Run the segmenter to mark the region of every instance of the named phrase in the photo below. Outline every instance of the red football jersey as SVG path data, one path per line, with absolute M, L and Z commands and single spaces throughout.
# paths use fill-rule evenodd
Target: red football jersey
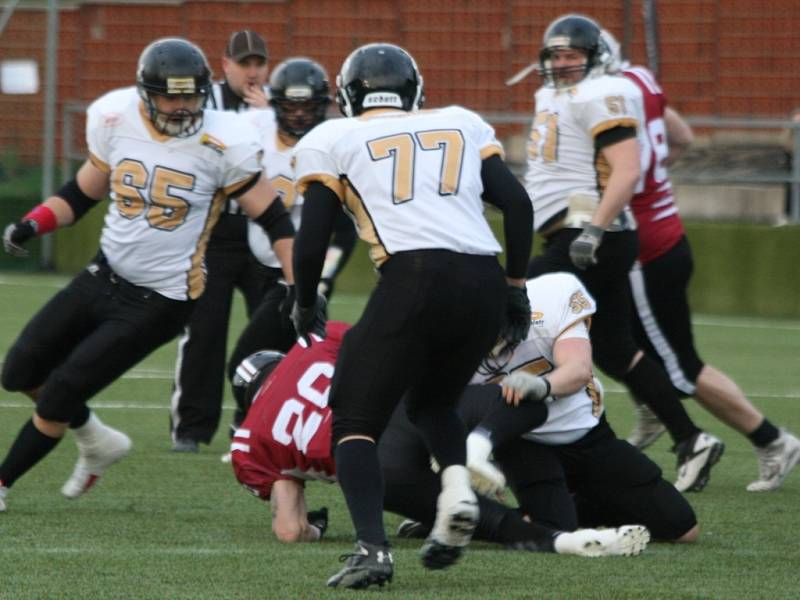
M 239 482 L 263 499 L 269 500 L 273 483 L 278 480 L 310 480 L 335 481 L 335 467 L 331 450 L 331 410 L 328 406 L 328 398 L 337 355 L 344 335 L 349 325 L 338 322 L 329 322 L 326 329 L 327 337 L 323 340 L 315 336 L 310 347 L 299 341 L 262 384 L 253 401 L 245 420 L 234 435 L 231 446 L 232 462 L 235 474 Z
M 640 251 L 639 260 L 643 263 L 653 260 L 668 251 L 680 240 L 685 231 L 679 216 L 665 162 L 669 153 L 665 123 L 663 118 L 666 105 L 666 98 L 661 88 L 650 71 L 640 66 L 634 66 L 623 70 L 624 75 L 636 84 L 641 90 L 643 94 L 645 118 L 642 154 L 642 167 L 643 179 L 632 200 L 631 204 L 639 229 Z

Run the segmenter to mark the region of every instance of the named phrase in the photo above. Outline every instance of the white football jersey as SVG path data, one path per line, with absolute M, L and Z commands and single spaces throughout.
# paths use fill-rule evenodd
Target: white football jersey
M 532 307 L 531 326 L 527 339 L 516 348 L 511 355 L 498 360 L 487 359 L 485 363 L 473 377 L 471 383 L 499 382 L 504 376 L 516 370 L 523 370 L 534 375 L 544 375 L 555 368 L 553 352 L 556 340 L 573 338 L 588 339 L 588 324 L 596 309 L 594 300 L 579 280 L 573 274 L 558 272 L 543 275 L 530 280 L 526 284 L 529 299 Z M 597 424 L 603 409 L 599 390 L 594 385 L 590 385 L 571 395 L 547 398 L 548 408 L 548 418 L 544 424 L 522 437 L 547 444 L 561 444 L 570 443 L 580 438 Z
M 618 126 L 639 126 L 640 120 L 641 92 L 632 82 L 621 76 L 604 75 L 585 79 L 572 88 L 541 87 L 535 95 L 536 111 L 528 142 L 528 153 L 525 185 L 533 204 L 537 229 L 567 209 L 567 196 L 577 193 L 595 198 L 598 202 L 607 184 L 610 168 L 602 153 L 595 150 L 595 139 L 598 134 Z M 630 209 L 625 207 L 625 219 L 633 225 Z
M 99 243 L 112 269 L 131 283 L 151 289 L 169 298 L 181 300 L 198 298 L 205 287 L 204 254 L 212 228 L 217 220 L 225 198 L 251 180 L 261 169 L 260 159 L 261 147 L 256 135 L 242 123 L 235 113 L 205 110 L 202 129 L 185 139 L 160 134 L 153 127 L 135 87 L 110 91 L 91 104 L 87 112 L 87 142 L 92 162 L 100 169 L 110 174 L 110 203 Z
M 293 148 L 283 144 L 279 138 L 274 114 L 263 111 L 251 111 L 242 116 L 259 130 L 264 152 L 262 162 L 266 175 L 284 203 L 293 223 L 295 230 L 299 230 L 303 199 L 295 190 L 293 170 L 291 162 Z M 274 268 L 281 268 L 280 262 L 272 249 L 271 242 L 263 228 L 252 220 L 248 220 L 248 241 L 252 253 L 262 264 Z
M 483 215 L 481 161 L 494 153 L 502 155 L 502 145 L 497 141 L 493 129 L 476 114 L 458 106 L 409 112 L 394 110 L 371 111 L 361 117 L 324 121 L 301 139 L 295 149 L 295 175 L 298 192 L 302 194 L 311 182 L 321 182 L 336 193 L 355 222 L 360 237 L 371 245 L 370 256 L 378 266 L 396 252 L 426 249 L 445 249 L 467 254 L 494 255 L 501 250 Z

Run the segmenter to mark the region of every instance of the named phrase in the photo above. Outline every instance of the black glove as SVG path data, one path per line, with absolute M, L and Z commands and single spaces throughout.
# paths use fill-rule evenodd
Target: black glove
M 318 539 L 322 539 L 328 527 L 328 507 L 323 507 L 317 510 L 308 512 L 307 517 L 309 524 L 316 528 L 320 531 L 320 535 Z
M 3 239 L 3 244 L 5 252 L 12 256 L 21 257 L 27 257 L 30 252 L 21 245 L 36 235 L 36 225 L 34 221 L 28 220 L 23 222 L 9 224 L 4 230 Z
M 295 301 L 291 314 L 291 320 L 298 338 L 303 338 L 307 343 L 311 343 L 307 336 L 314 334 L 320 337 L 325 337 L 325 325 L 327 320 L 326 311 L 326 301 L 324 296 L 317 294 L 315 305 L 308 307 L 301 307 Z
M 500 337 L 508 343 L 509 347 L 513 348 L 527 338 L 531 322 L 531 309 L 526 287 L 520 287 L 513 285 L 508 285 L 507 289 L 506 308 L 505 318 L 500 330 Z
M 295 301 L 295 290 L 294 285 L 287 284 L 281 281 L 280 283 L 285 289 L 285 298 L 279 302 L 278 309 L 281 323 L 290 329 L 290 330 L 294 328 L 291 316 Z
M 595 254 L 602 240 L 604 230 L 598 226 L 589 224 L 585 226 L 581 234 L 571 242 L 569 249 L 570 259 L 575 266 L 580 269 L 584 269 L 597 263 Z

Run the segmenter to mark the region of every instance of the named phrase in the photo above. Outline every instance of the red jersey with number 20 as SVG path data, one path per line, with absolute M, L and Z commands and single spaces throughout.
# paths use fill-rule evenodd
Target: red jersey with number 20
M 624 70 L 623 74 L 640 88 L 643 96 L 645 120 L 643 127 L 643 135 L 639 136 L 642 154 L 642 180 L 633 198 L 631 205 L 638 227 L 640 246 L 639 259 L 641 263 L 646 263 L 662 255 L 672 248 L 684 236 L 684 229 L 679 216 L 665 162 L 669 152 L 665 122 L 663 117 L 667 102 L 663 91 L 651 72 L 642 66 L 633 66 Z
M 231 446 L 232 464 L 238 481 L 264 500 L 269 500 L 273 483 L 278 480 L 304 481 L 308 480 L 335 481 L 335 466 L 331 451 L 331 410 L 328 406 L 328 398 L 336 360 L 344 334 L 350 325 L 338 322 L 328 322 L 327 336 L 324 340 L 314 336 L 310 347 L 300 340 L 262 384 L 252 403 L 245 420 L 234 435 Z

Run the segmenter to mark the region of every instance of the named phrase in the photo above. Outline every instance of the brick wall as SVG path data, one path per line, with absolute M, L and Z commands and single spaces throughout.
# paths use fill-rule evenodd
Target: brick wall
M 221 73 L 220 58 L 229 32 L 247 27 L 259 31 L 267 38 L 273 64 L 290 55 L 309 55 L 325 65 L 333 79 L 344 57 L 356 46 L 373 41 L 390 41 L 407 47 L 417 58 L 424 76 L 429 105 L 458 103 L 480 111 L 528 111 L 537 81 L 534 77 L 511 89 L 504 85 L 505 79 L 535 59 L 545 25 L 567 8 L 593 15 L 621 39 L 624 15 L 621 1 L 586 0 L 559 4 L 550 0 L 331 0 L 275 0 L 258 2 L 189 2 L 152 5 L 94 3 L 60 11 L 58 90 L 60 133 L 61 105 L 67 101 L 87 101 L 112 88 L 132 84 L 137 57 L 144 46 L 154 38 L 171 35 L 187 36 L 204 48 L 215 71 Z M 688 115 L 750 116 L 785 116 L 800 103 L 800 72 L 794 64 L 800 50 L 800 2 L 790 0 L 659 0 L 661 80 L 673 105 Z M 37 162 L 40 155 L 43 93 L 36 96 L 0 96 L 0 153 L 13 151 L 27 161 Z M 45 59 L 46 12 L 17 8 L 0 39 L 0 57 Z M 645 62 L 644 33 L 638 2 L 634 2 L 631 55 L 634 62 Z M 515 127 L 503 126 L 498 133 L 509 133 Z

